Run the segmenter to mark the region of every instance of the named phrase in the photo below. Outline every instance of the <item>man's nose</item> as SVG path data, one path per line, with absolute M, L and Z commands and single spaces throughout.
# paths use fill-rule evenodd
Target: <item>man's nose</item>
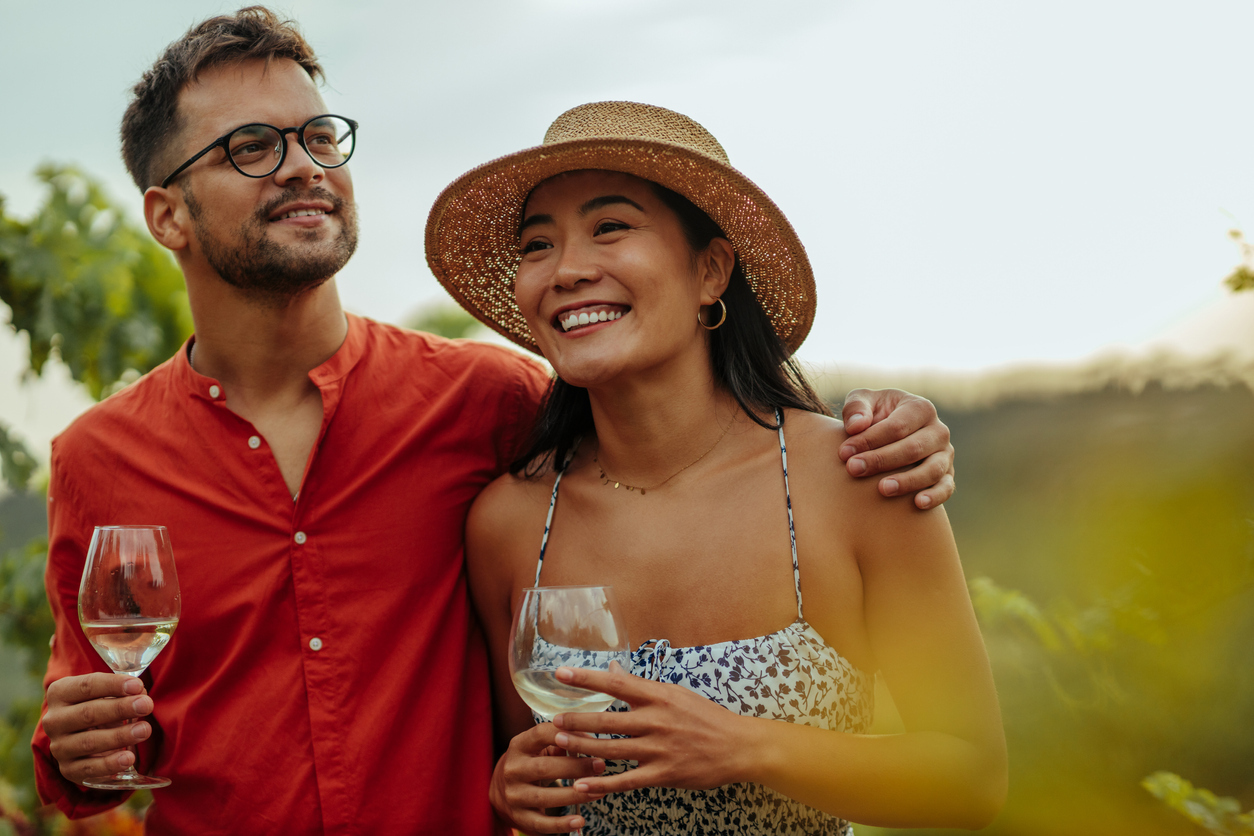
M 282 163 L 273 175 L 277 184 L 283 186 L 294 181 L 309 183 L 319 182 L 325 175 L 325 170 L 309 155 L 294 133 L 284 133 L 282 140 L 286 145 L 286 152 Z

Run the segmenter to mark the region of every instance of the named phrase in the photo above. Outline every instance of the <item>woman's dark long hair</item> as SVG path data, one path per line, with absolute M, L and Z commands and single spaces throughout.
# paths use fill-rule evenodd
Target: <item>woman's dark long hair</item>
M 792 408 L 829 415 L 833 414 L 806 380 L 800 368 L 778 335 L 748 284 L 737 258 L 722 299 L 728 309 L 725 323 L 710 333 L 712 371 L 717 385 L 730 393 L 748 417 L 765 428 L 779 429 L 772 419 L 776 409 Z M 532 477 L 544 471 L 550 462 L 558 470 L 579 438 L 594 431 L 594 421 L 587 389 L 570 385 L 559 377 L 553 380 L 528 439 L 526 449 L 510 466 L 511 474 Z M 704 251 L 715 237 L 727 237 L 714 221 L 685 197 L 655 183 L 650 184 L 658 198 L 678 216 L 688 243 L 694 254 Z

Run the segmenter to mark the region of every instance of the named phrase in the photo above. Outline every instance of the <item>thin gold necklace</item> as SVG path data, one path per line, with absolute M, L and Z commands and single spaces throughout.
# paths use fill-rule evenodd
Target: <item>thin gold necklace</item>
M 643 487 L 630 485 L 610 477 L 599 463 L 599 443 L 597 450 L 594 454 L 594 462 L 598 467 L 602 484 L 607 485 L 612 483 L 615 489 L 622 487 L 629 492 L 637 490 L 642 497 L 648 490 L 655 490 L 663 486 L 684 471 L 698 463 L 717 447 L 729 430 L 734 422 L 734 418 L 724 429 L 716 441 L 704 452 L 694 460 L 685 465 L 660 482 L 653 486 Z

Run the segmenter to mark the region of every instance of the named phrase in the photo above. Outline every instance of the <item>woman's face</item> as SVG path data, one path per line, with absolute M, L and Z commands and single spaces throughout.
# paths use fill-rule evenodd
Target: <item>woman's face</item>
M 707 344 L 696 317 L 699 306 L 711 304 L 724 287 L 727 279 L 708 252 L 693 257 L 677 215 L 658 199 L 648 181 L 622 173 L 592 170 L 566 173 L 542 182 L 532 193 L 524 209 L 520 240 L 522 259 L 516 278 L 516 299 L 542 352 L 564 380 L 575 386 L 592 387 L 615 380 L 625 373 L 646 371 L 691 352 L 708 353 Z

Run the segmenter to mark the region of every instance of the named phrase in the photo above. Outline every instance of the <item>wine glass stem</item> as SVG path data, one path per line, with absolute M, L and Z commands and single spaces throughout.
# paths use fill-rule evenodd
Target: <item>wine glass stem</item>
M 138 761 L 138 752 L 137 747 L 132 746 L 125 748 L 133 753 L 134 757 L 132 764 L 116 773 L 114 777 L 118 779 L 128 778 L 137 778 L 141 777 L 135 768 Z M 130 718 L 123 722 L 124 727 L 132 725 L 136 722 L 136 718 Z
M 581 807 L 579 803 L 576 803 L 571 806 L 571 814 L 577 816 L 581 815 Z M 567 750 L 566 756 L 578 759 L 581 756 L 577 753 L 573 753 Z M 579 828 L 570 832 L 576 836 L 582 836 L 583 830 Z M 574 781 L 572 781 L 571 785 L 573 788 Z

